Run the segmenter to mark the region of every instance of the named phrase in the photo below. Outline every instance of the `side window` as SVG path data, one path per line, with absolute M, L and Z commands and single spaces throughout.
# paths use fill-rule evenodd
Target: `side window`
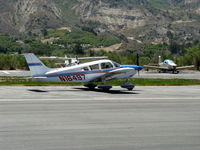
M 113 65 L 109 62 L 105 63 L 101 63 L 101 69 L 106 69 L 113 68 Z
M 84 71 L 89 71 L 89 68 L 87 67 L 85 67 L 80 70 Z
M 99 70 L 99 64 L 94 64 L 96 65 L 91 65 L 90 68 L 92 70 Z

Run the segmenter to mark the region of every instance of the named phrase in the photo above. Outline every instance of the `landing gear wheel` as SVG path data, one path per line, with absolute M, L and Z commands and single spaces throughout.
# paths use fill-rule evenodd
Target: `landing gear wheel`
M 135 86 L 133 84 L 129 83 L 125 83 L 121 85 L 121 88 L 125 88 L 129 90 L 130 91 L 132 91 Z
M 127 87 L 128 91 L 132 91 L 134 89 L 132 88 L 128 88 Z
M 108 91 L 113 87 L 110 85 L 99 85 L 98 88 L 103 90 L 104 91 Z
M 83 85 L 86 87 L 90 89 L 90 90 L 94 90 L 97 85 L 92 83 L 90 84 Z
M 180 72 L 178 70 L 174 73 L 178 74 Z

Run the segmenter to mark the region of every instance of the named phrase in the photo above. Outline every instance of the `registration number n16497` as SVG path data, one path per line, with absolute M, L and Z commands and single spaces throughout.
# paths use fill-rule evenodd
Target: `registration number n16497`
M 70 82 L 74 81 L 78 81 L 85 80 L 85 74 L 80 74 L 76 75 L 65 75 L 59 76 L 59 79 L 63 82 L 69 82 L 72 81 Z

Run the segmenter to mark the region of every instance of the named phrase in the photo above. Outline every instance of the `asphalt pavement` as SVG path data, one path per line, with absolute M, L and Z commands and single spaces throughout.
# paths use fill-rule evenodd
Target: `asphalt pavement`
M 3 150 L 135 150 L 200 150 L 200 86 L 168 86 L 164 87 L 142 86 L 137 86 L 134 91 L 128 91 L 115 87 L 109 92 L 102 92 L 101 90 L 89 91 L 83 87 L 42 87 L 40 86 L 28 87 L 18 86 L 20 87 L 0 86 L 0 149 Z

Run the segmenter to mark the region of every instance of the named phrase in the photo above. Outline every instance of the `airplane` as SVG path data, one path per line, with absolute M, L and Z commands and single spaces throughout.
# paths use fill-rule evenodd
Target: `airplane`
M 26 53 L 22 55 L 24 55 L 30 70 L 32 78 L 35 81 L 58 82 L 80 82 L 84 83 L 84 87 L 85 86 L 92 90 L 96 87 L 97 87 L 97 82 L 101 82 L 103 84 L 98 85 L 98 88 L 107 91 L 111 89 L 113 87 L 110 85 L 106 84 L 106 81 L 113 80 L 125 79 L 125 83 L 120 86 L 123 88 L 125 88 L 129 90 L 129 91 L 133 90 L 134 86 L 133 84 L 128 83 L 128 78 L 130 78 L 135 75 L 138 71 L 142 69 L 142 67 L 137 65 L 121 65 L 113 61 L 106 59 L 98 60 L 85 63 L 79 64 L 74 65 L 61 68 L 49 68 L 42 63 L 33 53 Z
M 178 74 L 179 72 L 179 70 L 185 69 L 194 68 L 194 65 L 189 66 L 185 66 L 177 67 L 177 63 L 176 65 L 173 60 L 167 59 L 166 59 L 163 61 L 161 61 L 161 56 L 159 56 L 159 58 L 158 65 L 144 65 L 144 68 L 151 69 L 158 69 L 160 74 L 162 72 L 167 72 L 167 71 Z
M 49 57 L 38 57 L 42 60 L 64 60 L 64 63 L 54 63 L 57 65 L 68 67 L 66 66 L 72 66 L 76 65 L 80 63 L 80 60 L 84 60 L 95 59 L 103 59 L 108 58 L 107 56 L 103 56 L 89 57 L 79 57 L 78 59 L 77 55 L 75 58 L 66 57 L 68 56 L 62 57 L 53 56 Z

